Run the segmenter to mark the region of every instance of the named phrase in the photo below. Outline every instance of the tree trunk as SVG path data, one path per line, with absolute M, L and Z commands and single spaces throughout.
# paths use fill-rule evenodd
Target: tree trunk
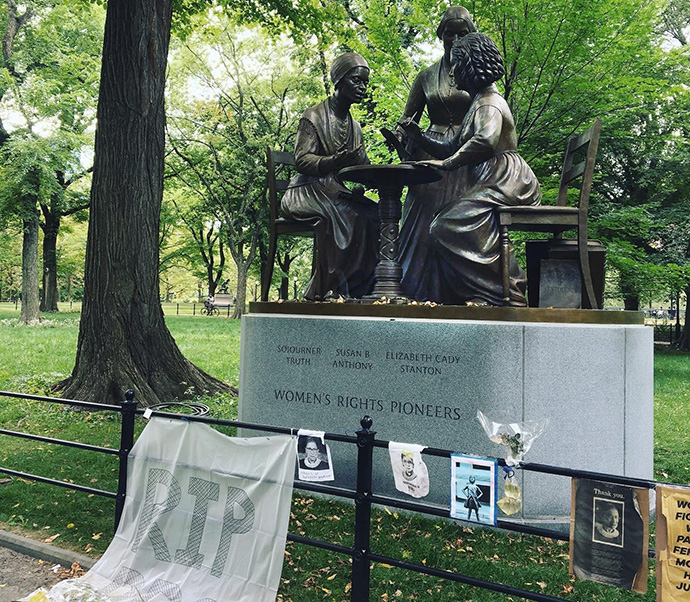
M 164 82 L 172 13 L 172 0 L 108 0 L 98 107 L 90 217 L 86 253 L 84 295 L 76 362 L 71 377 L 59 384 L 64 396 L 82 400 L 116 403 L 122 402 L 126 389 L 134 389 L 141 404 L 150 405 L 196 394 L 232 389 L 194 366 L 182 356 L 166 326 L 160 302 L 158 271 L 158 237 L 163 188 L 165 122 L 164 103 Z
M 236 295 L 237 300 L 236 301 L 232 317 L 234 319 L 240 319 L 244 312 L 246 305 L 247 275 L 247 271 L 248 267 L 238 265 L 238 271 Z
M 244 255 L 245 244 L 241 241 L 233 246 L 232 241 L 228 241 L 230 250 L 237 269 L 237 278 L 236 301 L 232 319 L 239 319 L 244 314 L 246 306 L 247 278 L 247 274 L 253 262 L 258 244 L 259 234 L 258 229 L 253 233 L 246 257 Z
M 629 294 L 624 296 L 624 309 L 628 311 L 639 311 L 640 307 L 639 295 Z
M 20 319 L 25 324 L 34 323 L 40 321 L 39 297 L 38 264 L 39 230 L 38 217 L 24 220 L 23 229 L 22 266 L 22 299 Z
M 675 346 L 680 350 L 685 351 L 690 351 L 690 314 L 689 310 L 690 304 L 690 287 L 685 290 L 686 299 L 685 320 L 681 334 Z M 677 310 L 680 315 L 680 303 L 678 303 Z
M 57 241 L 60 224 L 60 217 L 51 212 L 44 212 L 45 223 L 43 229 L 44 233 L 43 246 L 43 295 L 41 301 L 41 311 L 46 312 L 58 312 L 59 293 L 57 283 L 57 255 L 56 251 Z

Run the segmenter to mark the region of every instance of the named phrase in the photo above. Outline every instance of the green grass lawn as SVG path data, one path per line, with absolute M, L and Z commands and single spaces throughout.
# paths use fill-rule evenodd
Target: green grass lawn
M 570 578 L 567 571 L 568 543 L 515 534 L 508 534 L 379 509 L 372 519 L 372 551 L 405 560 L 448 569 L 571 600 L 654 600 L 653 561 L 650 565 L 650 591 L 645 596 Z M 0 486 L 0 527 L 96 557 L 105 550 L 112 536 L 114 501 L 20 479 Z M 78 329 L 77 315 L 66 313 L 51 316 L 39 326 L 19 326 L 16 310 L 2 306 L 0 310 L 0 389 L 50 395 L 50 386 L 70 373 L 74 361 Z M 690 485 L 687 417 L 690 413 L 690 355 L 658 351 L 655 356 L 655 470 L 657 480 Z M 110 491 L 116 489 L 117 459 L 57 446 L 0 436 L 0 463 L 4 466 Z M 105 413 L 65 411 L 61 405 L 0 398 L 0 428 L 28 432 L 115 448 L 119 443 L 119 417 Z M 192 361 L 216 377 L 238 385 L 240 323 L 223 317 L 172 316 L 166 321 L 182 352 Z M 315 600 L 348 600 L 350 558 L 288 542 L 279 600 L 299 602 Z M 372 568 L 372 600 L 437 600 L 445 602 L 507 600 L 511 598 L 375 563 Z M 354 513 L 351 505 L 294 494 L 290 532 L 352 546 Z M 203 399 L 215 416 L 230 418 L 236 416 L 236 401 L 226 395 Z

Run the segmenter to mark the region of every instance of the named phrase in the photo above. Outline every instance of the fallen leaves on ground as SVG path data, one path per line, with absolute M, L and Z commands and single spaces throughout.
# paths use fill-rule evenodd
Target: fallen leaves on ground
M 76 562 L 74 562 L 69 569 L 65 567 L 61 567 L 57 570 L 56 574 L 58 578 L 63 579 L 68 579 L 77 578 L 81 577 L 86 574 L 87 570 L 83 568 Z

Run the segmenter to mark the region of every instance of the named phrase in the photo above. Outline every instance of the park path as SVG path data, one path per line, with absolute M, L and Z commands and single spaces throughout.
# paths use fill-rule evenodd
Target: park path
M 89 569 L 95 561 L 82 555 L 0 530 L 0 602 L 13 602 L 33 592 L 42 586 L 48 588 L 65 578 L 79 575 L 83 572 L 80 568 Z M 69 574 L 74 562 L 78 562 L 77 573 Z
M 61 580 L 52 569 L 55 563 L 31 557 L 4 547 L 0 547 L 0 602 L 12 602 L 31 593 L 41 587 L 49 587 Z

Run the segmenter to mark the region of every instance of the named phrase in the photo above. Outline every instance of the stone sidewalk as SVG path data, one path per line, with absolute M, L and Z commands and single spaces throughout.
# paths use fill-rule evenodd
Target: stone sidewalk
M 31 593 L 41 587 L 50 587 L 60 580 L 53 568 L 58 565 L 69 569 L 73 562 L 77 562 L 82 568 L 87 569 L 94 564 L 95 560 L 74 552 L 66 550 L 0 530 L 0 602 L 12 602 Z

